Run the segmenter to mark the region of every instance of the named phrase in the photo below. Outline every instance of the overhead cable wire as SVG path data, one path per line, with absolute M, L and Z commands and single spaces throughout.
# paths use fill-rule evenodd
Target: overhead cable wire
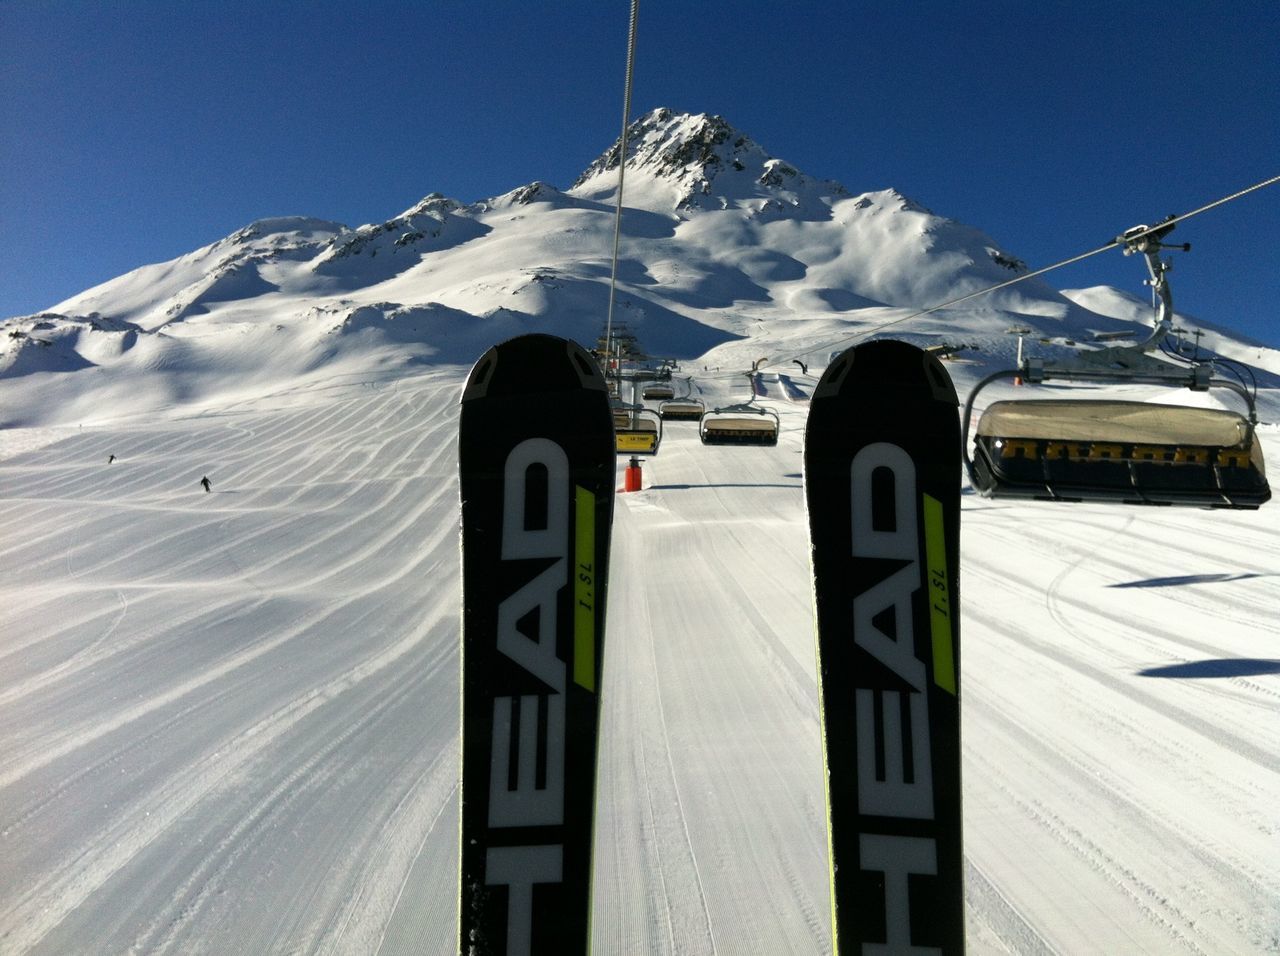
M 1159 228 L 1182 221 L 1263 188 L 1280 182 L 1280 175 L 1276 175 L 1232 194 L 1221 198 L 1189 212 L 1173 217 L 1165 222 L 1148 228 L 1143 232 L 1132 238 L 1137 238 Z
M 828 350 L 847 341 L 868 337 L 889 328 L 999 290 L 1083 260 L 1126 243 L 1133 242 L 1159 230 L 1168 230 L 1171 226 L 1280 181 L 1280 174 L 1257 183 L 1183 214 L 1177 215 L 1151 226 L 1147 226 L 1122 235 L 1097 248 L 1003 282 L 961 296 L 922 310 L 884 322 L 871 328 L 849 333 L 837 339 L 822 343 L 794 356 L 787 356 L 759 368 L 772 368 L 813 353 Z
M 632 0 L 631 4 L 624 89 L 624 98 L 621 135 L 619 141 L 618 164 L 618 184 L 616 202 L 611 271 L 606 327 L 605 350 L 610 349 L 612 340 L 612 326 L 616 292 L 623 199 L 623 190 L 629 120 L 630 115 L 639 0 Z

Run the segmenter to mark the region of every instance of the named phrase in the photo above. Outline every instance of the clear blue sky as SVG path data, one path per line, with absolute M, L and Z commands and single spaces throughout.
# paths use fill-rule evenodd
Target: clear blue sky
M 386 219 L 434 190 L 470 202 L 540 178 L 563 188 L 619 135 L 629 0 L 563 0 L 530 4 L 494 0 L 98 2 L 0 0 L 0 317 L 35 311 L 137 266 L 178 256 L 268 215 L 311 215 L 355 225 Z M 1273 0 L 1025 3 L 641 0 L 632 116 L 657 106 L 720 114 L 772 153 L 816 177 L 834 179 L 856 192 L 893 186 L 934 211 L 978 227 L 1036 268 L 1096 247 L 1130 225 L 1190 210 L 1280 172 L 1280 4 Z M 1178 308 L 1280 346 L 1280 184 L 1187 221 L 1171 237 L 1194 245 L 1176 264 L 1173 289 Z M 1142 263 L 1112 251 L 1045 277 L 1058 288 L 1108 283 L 1141 293 Z

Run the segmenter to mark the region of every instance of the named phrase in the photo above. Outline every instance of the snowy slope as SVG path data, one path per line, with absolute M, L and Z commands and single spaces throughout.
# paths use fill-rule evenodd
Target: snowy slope
M 57 431 L 57 441 L 0 462 L 0 715 L 0 950 L 7 952 L 452 952 L 457 830 L 458 565 L 454 433 L 462 367 L 446 367 L 396 379 L 313 383 L 198 414 Z M 1274 823 L 1280 799 L 1280 660 L 1276 655 L 1280 510 L 1239 513 L 995 503 L 966 498 L 962 547 L 965 798 L 969 941 L 972 952 L 1276 952 L 1280 880 Z M 778 401 L 786 433 L 777 449 L 703 448 L 692 425 L 673 424 L 640 494 L 619 496 L 609 606 L 594 931 L 601 953 L 828 952 L 825 840 L 800 449 L 805 405 Z M 1280 456 L 1280 434 L 1267 429 L 1267 452 Z
M 452 953 L 457 865 L 458 600 L 456 413 L 465 369 L 493 341 L 539 328 L 593 342 L 608 299 L 615 147 L 566 190 L 539 182 L 469 205 L 433 193 L 390 220 L 357 228 L 300 218 L 265 220 L 174 262 L 145 267 L 35 315 L 0 322 L 0 953 Z M 763 387 L 785 428 L 777 449 L 703 448 L 692 424 L 673 423 L 640 493 L 618 497 L 605 672 L 594 930 L 599 953 L 828 953 L 824 819 L 800 445 L 812 377 L 851 336 L 1016 274 L 1024 265 L 975 229 L 938 217 L 890 189 L 857 194 L 798 172 L 717 118 L 654 111 L 633 127 L 619 282 L 619 315 L 654 354 L 675 356 L 709 404 L 746 397 L 741 370 L 767 356 Z M 965 498 L 962 557 L 965 796 L 969 944 L 974 953 L 1279 953 L 1280 639 L 1280 509 L 1245 513 L 998 503 Z M 1148 321 L 1140 303 L 1108 289 L 1061 294 L 1035 281 L 891 329 L 911 341 L 975 345 L 949 366 L 962 395 L 985 371 L 1011 365 L 1016 325 L 1047 355 Z M 1262 421 L 1280 420 L 1276 366 L 1227 329 L 1202 344 L 1258 366 Z M 1280 431 L 1266 423 L 1258 431 L 1274 463 Z M 1186 398 L 1151 388 L 1125 390 L 1161 402 Z M 1117 256 L 1119 281 L 1144 278 Z

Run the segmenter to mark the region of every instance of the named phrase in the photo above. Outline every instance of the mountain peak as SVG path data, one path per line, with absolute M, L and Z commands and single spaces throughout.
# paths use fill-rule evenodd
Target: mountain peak
M 749 196 L 771 196 L 778 191 L 806 190 L 819 184 L 829 194 L 843 195 L 846 191 L 836 183 L 816 183 L 785 162 L 769 155 L 765 150 L 718 115 L 680 113 L 658 107 L 631 123 L 627 130 L 627 170 L 677 187 L 677 209 L 694 209 L 708 204 L 703 197 L 742 198 Z M 621 143 L 619 139 L 583 172 L 571 189 L 590 192 L 594 181 L 604 177 L 600 185 L 611 184 L 618 166 Z
M 627 169 L 645 169 L 658 176 L 679 178 L 688 173 L 723 166 L 727 160 L 732 163 L 732 150 L 721 150 L 724 144 L 733 138 L 737 148 L 751 141 L 740 135 L 719 115 L 676 113 L 666 108 L 658 108 L 632 122 L 627 129 L 628 152 Z M 617 168 L 621 141 L 616 142 L 582 174 L 575 186 L 597 175 Z

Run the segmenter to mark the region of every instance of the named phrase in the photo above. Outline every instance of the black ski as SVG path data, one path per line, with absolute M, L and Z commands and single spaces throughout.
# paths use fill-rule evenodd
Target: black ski
M 607 570 L 616 462 L 613 425 L 605 381 L 592 356 L 574 343 L 548 335 L 530 334 L 488 350 L 472 370 L 462 395 L 459 434 L 463 588 L 462 669 L 462 780 L 459 953 L 466 954 L 569 954 L 589 951 L 595 781 Z
M 865 951 L 963 953 L 964 930 L 959 683 L 959 615 L 958 590 L 960 443 L 956 392 L 940 361 L 915 346 L 879 339 L 851 348 L 830 365 L 813 393 L 804 446 L 804 479 L 812 544 L 820 699 L 824 731 L 833 932 L 836 954 Z

